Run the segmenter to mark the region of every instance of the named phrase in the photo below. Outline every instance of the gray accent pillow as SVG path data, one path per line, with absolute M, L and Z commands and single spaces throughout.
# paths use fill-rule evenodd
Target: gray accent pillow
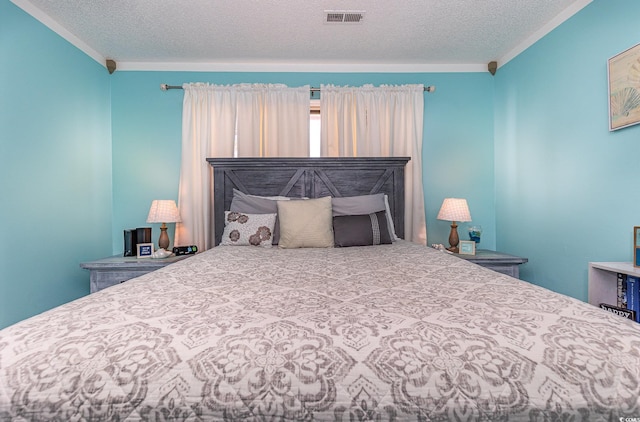
M 378 193 L 380 194 L 345 197 L 333 197 L 332 200 L 333 216 L 354 215 L 362 215 L 385 210 L 384 193 Z
M 377 194 L 345 197 L 336 197 L 332 198 L 333 212 L 333 216 L 356 215 L 363 215 L 373 213 L 380 211 L 386 211 L 387 222 L 386 226 L 392 241 L 398 239 L 395 233 L 395 229 L 392 216 L 388 204 L 387 194 L 382 193 Z
M 392 240 L 388 229 L 386 211 L 379 211 L 379 212 L 363 215 L 333 216 L 334 243 L 336 247 L 363 246 L 385 244 L 391 244 Z
M 240 191 L 234 189 L 234 195 L 230 207 L 230 211 L 232 211 L 249 214 L 277 214 L 278 209 L 276 200 L 269 199 L 262 197 L 246 194 Z M 277 216 L 276 218 L 274 230 L 272 244 L 278 244 L 279 240 L 279 219 Z

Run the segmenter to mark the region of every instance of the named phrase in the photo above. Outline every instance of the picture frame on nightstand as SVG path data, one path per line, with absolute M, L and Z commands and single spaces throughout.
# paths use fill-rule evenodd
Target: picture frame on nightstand
M 141 243 L 137 244 L 137 257 L 140 258 L 151 258 L 154 252 L 154 244 L 152 243 Z
M 640 267 L 640 226 L 634 226 L 634 252 L 633 257 L 634 255 L 633 261 L 634 267 Z
M 461 240 L 458 245 L 459 249 L 459 254 L 466 255 L 475 255 L 475 251 L 476 245 L 475 241 L 471 241 Z

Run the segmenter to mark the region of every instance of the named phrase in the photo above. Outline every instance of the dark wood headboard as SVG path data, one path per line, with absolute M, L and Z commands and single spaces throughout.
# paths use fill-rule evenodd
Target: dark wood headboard
M 404 168 L 410 157 L 386 157 L 382 158 L 362 157 L 349 158 L 207 158 L 214 171 L 214 201 L 215 245 L 219 244 L 224 228 L 224 211 L 230 208 L 234 188 L 248 194 L 266 196 L 279 196 L 317 198 L 327 196 L 342 197 L 383 193 L 388 194 L 390 211 L 393 217 L 396 233 L 400 238 L 404 238 Z

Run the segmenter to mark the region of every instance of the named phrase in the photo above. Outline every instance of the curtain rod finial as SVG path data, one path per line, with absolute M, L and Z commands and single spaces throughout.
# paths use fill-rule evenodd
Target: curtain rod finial
M 167 91 L 168 89 L 168 85 L 166 83 L 162 83 L 161 85 L 160 83 L 160 89 L 163 91 Z
M 117 66 L 115 61 L 111 59 L 107 59 L 106 62 L 106 66 L 109 73 L 109 74 L 113 74 L 115 71 Z
M 495 75 L 497 68 L 497 63 L 496 61 L 492 61 L 488 63 L 488 71 L 492 74 L 490 75 Z
M 434 85 L 430 86 L 427 86 L 425 89 L 426 91 L 430 93 L 435 92 L 436 88 L 436 86 L 432 86 Z

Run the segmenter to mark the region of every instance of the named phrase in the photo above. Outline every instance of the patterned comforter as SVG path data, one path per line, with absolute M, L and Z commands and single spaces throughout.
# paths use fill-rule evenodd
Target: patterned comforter
M 438 251 L 403 241 L 392 245 L 327 249 L 279 249 L 247 247 L 218 247 L 152 273 L 74 301 L 0 331 L 0 420 L 79 421 L 151 420 L 155 421 L 266 420 L 617 420 L 622 417 L 640 417 L 640 331 L 637 324 L 578 301 L 480 267 Z

